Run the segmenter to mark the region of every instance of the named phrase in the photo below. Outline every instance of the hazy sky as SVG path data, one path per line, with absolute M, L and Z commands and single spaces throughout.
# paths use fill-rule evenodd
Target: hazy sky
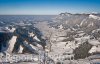
M 83 13 L 98 12 L 100 13 L 100 0 L 0 0 L 0 14 L 39 14 L 37 15 L 41 14 L 39 15 L 44 14 L 42 15 L 51 14 L 58 14 L 62 12 L 66 12 L 77 13 L 85 12 Z

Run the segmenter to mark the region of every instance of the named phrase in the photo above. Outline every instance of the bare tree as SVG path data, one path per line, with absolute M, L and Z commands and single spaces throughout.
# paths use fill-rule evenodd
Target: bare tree
M 48 42 L 49 46 L 48 47 L 51 52 L 52 41 L 51 38 L 52 38 L 53 32 L 52 32 L 48 30 L 48 36 L 46 36 L 46 38 Z

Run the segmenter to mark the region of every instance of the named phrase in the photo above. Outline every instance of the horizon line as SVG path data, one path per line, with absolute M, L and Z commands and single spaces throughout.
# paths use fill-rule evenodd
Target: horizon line
M 58 15 L 62 13 L 66 13 L 75 14 L 100 14 L 100 12 L 78 12 L 80 13 L 76 12 L 72 13 L 73 12 L 61 12 L 57 14 L 12 14 L 14 13 L 10 14 L 0 14 L 1 15 Z

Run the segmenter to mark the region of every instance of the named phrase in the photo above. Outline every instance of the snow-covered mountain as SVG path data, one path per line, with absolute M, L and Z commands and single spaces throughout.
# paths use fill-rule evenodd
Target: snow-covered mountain
M 39 30 L 37 28 L 30 26 L 28 27 L 23 27 L 25 28 L 21 27 L 17 27 L 14 31 L 14 27 L 11 29 L 7 29 L 8 31 L 9 32 L 5 31 L 1 31 L 0 34 L 0 40 L 1 38 L 0 43 L 0 52 L 3 53 L 3 52 L 11 54 L 14 53 L 29 53 L 38 54 L 38 50 L 39 48 L 43 49 L 44 48 L 46 44 L 44 39 L 41 38 L 41 34 Z
M 42 16 L 44 17 L 42 21 L 42 17 L 39 17 L 39 19 L 37 19 L 38 17 L 37 15 L 34 21 L 26 19 L 24 19 L 29 17 L 22 17 L 24 18 L 23 21 L 20 17 L 16 18 L 19 19 L 19 18 L 21 19 L 15 22 L 11 22 L 7 24 L 7 22 L 5 21 L 0 23 L 1 24 L 3 24 L 0 27 L 0 51 L 4 56 L 7 55 L 16 54 L 20 56 L 20 54 L 34 54 L 34 56 L 40 56 L 41 59 L 39 60 L 42 62 L 44 62 L 44 58 L 47 61 L 49 61 L 49 64 L 53 62 L 57 63 L 61 62 L 65 64 L 66 64 L 66 61 L 69 64 L 72 62 L 74 64 L 80 64 L 82 60 L 83 64 L 87 63 L 91 63 L 93 61 L 100 60 L 96 57 L 99 57 L 100 49 L 100 15 L 98 14 L 93 13 L 87 14 L 86 13 L 76 14 L 69 13 L 65 12 L 67 13 L 62 13 L 56 16 L 49 16 L 51 17 Z M 50 20 L 45 20 L 45 18 L 50 18 L 49 19 Z M 91 60 L 94 58 L 96 58 L 96 60 Z M 37 59 L 36 57 L 35 59 Z M 15 19 L 15 16 L 14 17 Z M 52 20 L 51 18 L 52 17 Z
M 43 34 L 45 39 L 46 39 L 48 43 L 47 44 L 47 48 L 49 52 L 48 51 L 48 56 L 56 61 L 56 62 L 60 60 L 65 61 L 67 61 L 64 59 L 74 59 L 72 58 L 77 59 L 85 59 L 85 58 L 90 56 L 92 55 L 99 54 L 100 52 L 99 48 L 100 46 L 99 47 L 100 42 L 100 38 L 99 34 L 100 35 L 99 31 L 100 27 L 100 20 L 98 18 L 99 18 L 99 14 L 77 14 L 65 13 L 61 13 L 61 14 L 57 16 L 54 18 L 53 18 L 52 22 L 49 23 L 45 21 L 46 22 L 40 22 L 35 25 Z M 90 17 L 91 15 L 96 17 L 97 18 L 92 17 Z

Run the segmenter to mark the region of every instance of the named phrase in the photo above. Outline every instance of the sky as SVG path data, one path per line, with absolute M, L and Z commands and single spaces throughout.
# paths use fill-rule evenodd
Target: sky
M 100 0 L 0 0 L 0 15 L 49 15 L 58 14 L 66 12 L 73 13 L 87 13 L 96 12 L 100 13 Z

